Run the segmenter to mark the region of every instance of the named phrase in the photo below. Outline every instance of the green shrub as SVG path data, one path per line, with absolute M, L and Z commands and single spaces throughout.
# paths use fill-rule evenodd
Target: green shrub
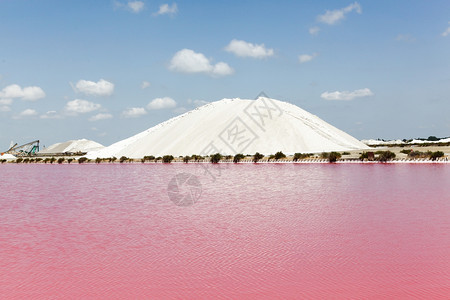
M 56 158 L 52 157 L 51 156 L 50 163 L 53 164 L 56 160 Z
M 256 152 L 253 156 L 253 162 L 256 163 L 261 159 L 264 158 L 264 155 L 259 153 L 260 152 Z
M 332 152 L 328 155 L 328 159 L 330 163 L 335 163 L 337 160 L 341 158 L 341 154 L 337 152 Z
M 363 152 L 360 156 L 359 159 L 362 160 L 368 159 L 368 153 L 367 152 Z
M 98 164 L 102 162 L 102 158 L 97 157 L 95 160 L 95 163 Z
M 191 156 L 191 159 L 195 161 L 196 162 L 203 160 L 204 160 L 204 157 L 200 155 L 195 155 L 195 154 Z
M 275 160 L 280 160 L 278 159 L 286 158 L 286 155 L 282 152 L 281 151 L 277 152 L 274 156 Z
M 128 161 L 129 161 L 129 158 L 125 156 L 121 156 L 119 160 L 120 164 L 121 163 Z
M 242 154 L 236 154 L 233 158 L 233 162 L 236 163 L 240 162 L 241 158 L 242 159 L 246 157 Z
M 188 161 L 192 159 L 191 158 L 190 156 L 184 156 L 183 158 L 183 162 L 186 163 L 190 162 Z
M 174 158 L 172 155 L 166 155 L 162 157 L 162 159 L 163 163 L 171 163 Z
M 325 152 L 321 153 L 321 156 L 319 156 L 323 159 L 328 159 L 329 157 L 329 153 Z
M 211 163 L 220 163 L 218 162 L 222 159 L 222 155 L 219 153 L 215 153 L 217 154 L 211 155 L 210 160 Z
M 70 159 L 67 159 L 68 164 L 70 164 L 73 160 L 73 158 L 68 158 Z
M 18 158 L 14 161 L 17 163 L 20 163 L 24 160 L 22 158 Z
M 61 164 L 66 160 L 62 157 L 58 159 L 57 162 L 59 164 Z
M 42 161 L 42 158 L 36 158 L 36 162 L 38 162 Z
M 435 151 L 437 152 L 433 152 L 430 156 L 430 159 L 434 161 L 439 158 L 444 157 L 444 152 L 440 151 Z
M 386 162 L 391 160 L 395 158 L 396 157 L 395 153 L 394 153 L 390 151 L 381 151 L 381 152 L 378 157 L 378 161 L 382 162 Z
M 88 158 L 86 157 L 81 157 L 78 159 L 78 163 L 81 164 L 83 163 L 88 162 Z
M 155 160 L 155 157 L 152 155 L 148 156 L 144 156 L 143 158 L 143 162 L 147 161 L 151 162 L 149 161 Z
M 416 151 L 412 151 L 408 153 L 408 157 L 413 158 L 425 157 L 425 153 L 424 152 Z

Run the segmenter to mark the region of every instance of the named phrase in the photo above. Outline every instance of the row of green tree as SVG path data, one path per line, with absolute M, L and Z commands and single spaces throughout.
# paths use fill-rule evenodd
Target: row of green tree
M 185 156 L 181 156 L 178 158 L 184 162 L 184 163 L 204 161 L 208 159 L 212 163 L 218 163 L 223 160 L 232 161 L 237 163 L 249 156 L 255 164 L 266 156 L 257 152 L 253 155 L 237 154 L 233 156 L 230 155 L 224 156 L 219 153 L 204 157 L 199 155 Z M 85 157 L 82 157 L 77 160 L 73 158 L 67 158 L 62 157 L 58 158 L 52 157 L 46 158 L 16 158 L 15 163 L 56 163 L 61 164 L 66 162 L 70 164 L 73 162 L 84 163 L 91 162 L 93 161 Z M 385 162 L 390 161 L 396 158 L 395 152 L 387 151 L 377 151 L 375 152 L 363 152 L 358 159 L 363 160 Z M 444 153 L 441 151 L 430 152 L 432 151 L 423 152 L 404 149 L 400 152 L 406 154 L 411 158 L 427 158 L 433 160 L 444 157 Z M 172 155 L 168 155 L 157 157 L 149 155 L 151 156 L 144 156 L 141 160 L 142 163 L 149 162 L 155 162 L 170 163 L 175 159 Z M 123 156 L 118 159 L 116 157 L 104 158 L 96 158 L 94 162 L 98 164 L 105 162 L 113 163 L 118 160 L 121 163 L 134 162 L 134 159 Z M 338 152 L 323 152 L 320 156 L 321 159 L 325 159 L 332 163 L 338 161 L 342 156 L 342 154 Z M 314 155 L 310 153 L 295 153 L 293 157 L 293 161 L 296 161 L 309 158 Z M 268 156 L 268 161 L 275 160 L 286 159 L 286 155 L 280 151 L 276 153 Z M 5 163 L 7 160 L 0 160 L 0 163 Z M 349 154 L 345 152 L 344 154 Z
M 408 158 L 415 159 L 421 158 L 430 159 L 434 161 L 445 156 L 444 152 L 440 151 L 433 151 L 435 152 L 429 151 L 423 152 L 411 149 L 405 149 L 400 151 L 400 152 L 404 154 L 407 154 Z

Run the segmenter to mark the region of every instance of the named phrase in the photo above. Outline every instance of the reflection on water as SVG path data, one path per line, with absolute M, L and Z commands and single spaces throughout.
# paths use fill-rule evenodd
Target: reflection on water
M 0 293 L 3 298 L 173 298 L 182 299 L 253 298 L 428 298 L 447 298 L 450 293 L 450 168 L 445 165 L 388 165 L 246 164 L 205 167 L 193 164 L 156 164 L 102 165 L 0 165 Z M 177 192 L 190 193 L 195 188 L 196 203 L 177 207 L 170 197 L 170 183 L 177 174 L 192 174 L 199 182 L 186 187 L 176 182 Z M 214 180 L 207 172 L 215 172 Z

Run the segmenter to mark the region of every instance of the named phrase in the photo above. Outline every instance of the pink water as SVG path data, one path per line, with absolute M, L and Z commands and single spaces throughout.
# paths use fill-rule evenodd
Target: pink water
M 209 165 L 207 172 L 195 164 L 18 165 L 0 164 L 0 294 L 2 298 L 43 299 L 112 299 L 137 298 L 144 299 L 384 299 L 450 299 L 450 167 L 446 165 L 354 164 L 241 164 L 224 167 Z M 168 197 L 168 184 L 176 173 L 195 173 L 202 185 L 201 195 L 192 206 L 177 206 Z

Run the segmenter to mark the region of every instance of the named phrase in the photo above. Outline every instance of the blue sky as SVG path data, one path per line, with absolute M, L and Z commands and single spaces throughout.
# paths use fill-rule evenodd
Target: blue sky
M 8 148 L 11 139 L 21 144 L 38 138 L 46 146 L 71 139 L 88 138 L 107 145 L 137 133 L 203 103 L 233 97 L 253 99 L 262 91 L 273 98 L 293 103 L 358 138 L 406 138 L 450 135 L 450 1 L 205 1 L 50 1 L 0 0 L 0 149 Z

